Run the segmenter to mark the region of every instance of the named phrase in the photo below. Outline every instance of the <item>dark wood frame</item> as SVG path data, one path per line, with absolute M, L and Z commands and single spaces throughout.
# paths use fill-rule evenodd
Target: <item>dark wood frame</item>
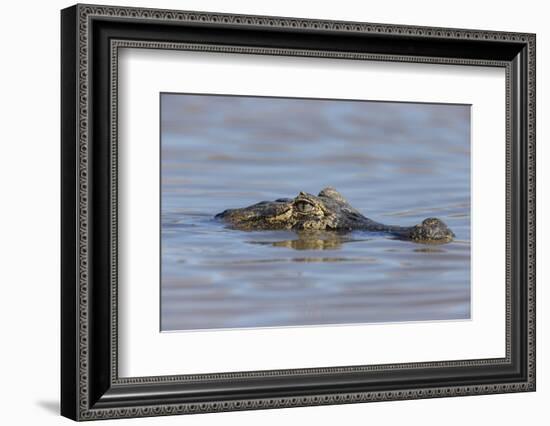
M 61 16 L 62 40 L 62 119 L 62 181 L 61 386 L 61 413 L 71 419 L 80 420 L 313 405 L 510 392 L 535 391 L 535 35 L 531 34 L 329 21 L 80 5 L 62 10 Z M 507 165 L 507 220 L 506 233 L 507 337 L 505 358 L 370 366 L 329 366 L 321 369 L 283 370 L 187 376 L 119 378 L 117 366 L 117 177 L 116 126 L 117 48 L 136 47 L 227 51 L 246 54 L 317 56 L 355 60 L 382 60 L 505 67 L 507 77 Z

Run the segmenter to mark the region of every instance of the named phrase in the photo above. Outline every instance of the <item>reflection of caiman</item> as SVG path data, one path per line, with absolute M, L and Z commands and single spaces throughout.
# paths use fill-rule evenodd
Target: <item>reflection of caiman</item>
M 408 227 L 387 225 L 376 222 L 364 216 L 350 205 L 342 195 L 333 188 L 327 187 L 316 196 L 301 191 L 294 199 L 278 199 L 272 202 L 264 201 L 247 207 L 235 209 L 228 209 L 215 216 L 229 223 L 232 227 L 242 230 L 287 230 L 306 231 L 310 230 L 343 231 L 361 230 L 388 233 L 402 239 L 426 243 L 444 243 L 452 241 L 455 235 L 442 220 L 435 218 L 427 218 L 420 224 Z

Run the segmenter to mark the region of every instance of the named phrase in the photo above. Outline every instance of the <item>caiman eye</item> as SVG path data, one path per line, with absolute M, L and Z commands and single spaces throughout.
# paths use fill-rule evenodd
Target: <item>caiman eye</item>
M 298 201 L 294 203 L 294 206 L 296 210 L 303 213 L 307 213 L 312 211 L 314 210 L 314 206 L 308 202 L 304 201 Z

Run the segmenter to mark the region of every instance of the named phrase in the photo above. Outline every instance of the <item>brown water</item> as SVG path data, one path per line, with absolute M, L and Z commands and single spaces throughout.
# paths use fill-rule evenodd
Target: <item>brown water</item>
M 407 321 L 468 319 L 470 315 L 470 150 L 469 106 L 368 102 L 323 101 L 163 94 L 161 108 L 162 199 L 161 204 L 161 330 L 176 330 L 294 326 Z M 397 240 L 385 234 L 358 231 L 343 235 L 320 233 L 300 236 L 290 231 L 266 231 L 248 232 L 229 229 L 212 217 L 222 210 L 278 198 L 293 197 L 301 190 L 315 194 L 329 184 L 339 190 L 353 206 L 374 220 L 395 225 L 412 225 L 431 215 L 443 219 L 457 235 L 456 241 L 445 245 L 429 245 Z

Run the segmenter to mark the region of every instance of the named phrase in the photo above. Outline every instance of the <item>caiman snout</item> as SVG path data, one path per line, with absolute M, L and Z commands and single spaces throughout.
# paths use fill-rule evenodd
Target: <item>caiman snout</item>
M 415 241 L 430 243 L 444 243 L 452 241 L 455 235 L 443 221 L 437 218 L 427 218 L 420 224 L 413 227 L 410 234 L 410 238 Z

